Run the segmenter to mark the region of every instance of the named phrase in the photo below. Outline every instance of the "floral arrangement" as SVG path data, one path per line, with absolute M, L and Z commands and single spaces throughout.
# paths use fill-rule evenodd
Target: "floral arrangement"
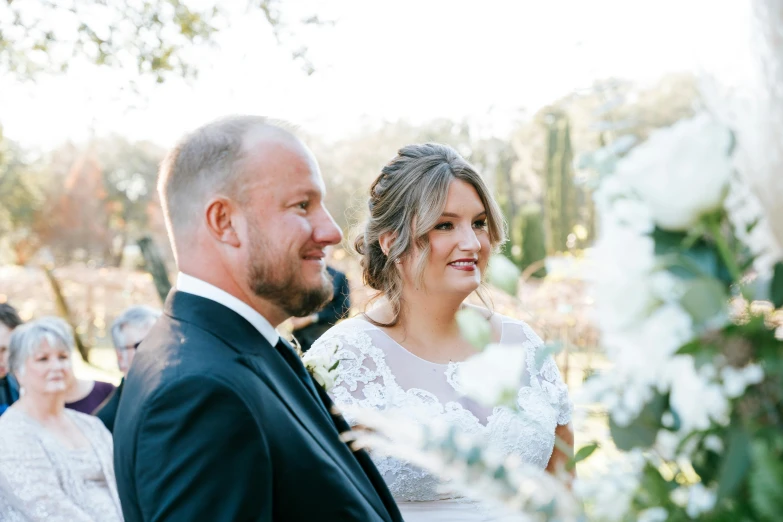
M 783 306 L 783 264 L 777 263 L 769 274 L 756 270 L 767 251 L 763 235 L 754 234 L 754 227 L 763 230 L 763 215 L 733 217 L 731 211 L 752 208 L 746 200 L 751 194 L 739 192 L 731 159 L 733 135 L 705 113 L 653 133 L 648 140 L 632 149 L 602 181 L 596 195 L 601 235 L 595 249 L 596 280 L 595 286 L 602 345 L 612 363 L 611 370 L 586 382 L 585 398 L 601 404 L 608 411 L 612 443 L 627 456 L 622 477 L 624 494 L 616 496 L 609 510 L 603 502 L 593 502 L 593 518 L 609 520 L 775 520 L 783 511 L 783 343 L 780 337 L 780 316 L 774 310 Z M 601 489 L 618 492 L 616 478 L 596 477 L 576 485 L 586 501 L 601 499 Z

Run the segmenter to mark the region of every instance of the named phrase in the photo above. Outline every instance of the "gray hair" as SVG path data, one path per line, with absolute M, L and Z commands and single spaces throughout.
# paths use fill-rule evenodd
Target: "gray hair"
M 113 321 L 111 328 L 111 333 L 113 344 L 117 349 L 126 345 L 125 337 L 122 331 L 126 326 L 150 326 L 157 321 L 161 314 L 159 310 L 148 306 L 141 305 L 128 308 L 118 317 Z
M 394 318 L 387 326 L 394 326 L 399 318 L 402 287 L 402 277 L 393 265 L 395 261 L 412 252 L 414 245 L 423 252 L 415 268 L 417 285 L 422 285 L 424 270 L 429 259 L 430 247 L 427 234 L 437 223 L 445 207 L 451 181 L 458 179 L 474 187 L 486 211 L 490 244 L 494 250 L 505 241 L 505 223 L 500 209 L 484 181 L 474 168 L 450 146 L 435 143 L 409 145 L 399 150 L 397 156 L 384 166 L 380 175 L 370 187 L 369 216 L 364 228 L 354 242 L 355 249 L 360 256 L 364 283 L 386 297 L 392 306 Z M 387 255 L 382 250 L 379 237 L 390 232 L 395 238 Z
M 158 182 L 158 189 L 166 225 L 174 254 L 178 257 L 177 240 L 199 222 L 200 214 L 208 198 L 220 193 L 241 201 L 242 161 L 246 156 L 245 139 L 252 130 L 265 131 L 274 136 L 294 139 L 295 128 L 288 123 L 259 116 L 231 116 L 207 124 L 187 135 L 167 154 L 160 167 Z
M 69 324 L 61 318 L 52 316 L 45 316 L 19 326 L 13 330 L 9 343 L 9 366 L 12 373 L 16 375 L 20 374 L 27 359 L 33 355 L 41 346 L 45 342 L 51 346 L 65 348 L 70 355 L 75 348 L 73 331 Z

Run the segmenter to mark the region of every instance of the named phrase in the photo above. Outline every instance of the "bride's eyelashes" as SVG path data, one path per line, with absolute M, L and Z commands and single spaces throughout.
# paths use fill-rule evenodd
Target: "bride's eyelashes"
M 434 230 L 452 230 L 454 225 L 450 222 L 443 222 L 435 225 Z
M 452 222 L 446 222 L 438 223 L 434 228 L 434 230 L 440 230 L 444 231 L 453 230 L 454 226 Z M 473 222 L 472 226 L 476 229 L 480 229 L 482 230 L 487 228 L 487 219 L 481 219 Z

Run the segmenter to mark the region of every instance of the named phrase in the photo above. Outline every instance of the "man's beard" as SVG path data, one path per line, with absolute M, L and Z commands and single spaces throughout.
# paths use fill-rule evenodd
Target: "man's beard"
M 332 281 L 327 272 L 323 271 L 322 284 L 315 287 L 305 287 L 297 270 L 298 263 L 291 263 L 284 259 L 276 259 L 264 258 L 264 254 L 270 253 L 274 250 L 268 247 L 262 239 L 254 235 L 251 239 L 251 247 L 252 251 L 250 265 L 248 269 L 248 285 L 257 296 L 273 303 L 292 316 L 299 317 L 311 314 L 319 310 L 330 301 L 333 295 Z

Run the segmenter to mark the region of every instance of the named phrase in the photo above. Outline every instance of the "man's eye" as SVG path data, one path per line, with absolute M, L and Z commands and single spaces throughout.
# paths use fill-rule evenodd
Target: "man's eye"
M 297 204 L 297 207 L 303 210 L 307 210 L 309 206 L 310 202 L 308 201 L 304 201 Z
M 448 222 L 444 222 L 444 223 L 437 224 L 434 228 L 437 230 L 451 230 L 452 228 L 452 223 Z

